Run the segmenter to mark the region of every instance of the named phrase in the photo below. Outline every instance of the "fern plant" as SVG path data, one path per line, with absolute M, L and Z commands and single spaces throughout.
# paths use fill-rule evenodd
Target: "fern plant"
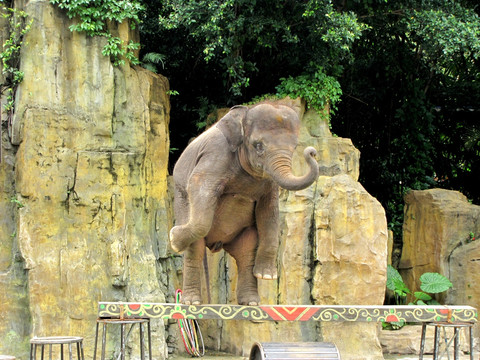
M 155 73 L 159 72 L 156 65 L 161 64 L 163 70 L 164 67 L 165 55 L 158 53 L 153 52 L 149 52 L 144 55 L 142 59 L 142 66 L 147 69 Z

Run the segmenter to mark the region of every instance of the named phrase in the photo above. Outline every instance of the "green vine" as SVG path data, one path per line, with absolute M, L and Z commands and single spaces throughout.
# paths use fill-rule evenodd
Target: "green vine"
M 4 107 L 1 111 L 5 110 L 7 116 L 5 120 L 1 116 L 0 127 L 0 164 L 2 161 L 2 130 L 4 122 L 11 126 L 12 113 L 14 104 L 14 97 L 15 91 L 19 83 L 23 80 L 24 74 L 20 69 L 20 52 L 24 35 L 30 30 L 33 19 L 27 22 L 26 18 L 29 16 L 22 10 L 9 7 L 4 1 L 0 1 L 1 5 L 1 16 L 8 21 L 8 28 L 9 36 L 4 42 L 0 56 L 2 64 L 2 69 L 3 81 L 0 85 L 0 91 L 2 96 L 6 96 Z
M 135 54 L 135 50 L 139 49 L 140 44 L 130 41 L 127 43 L 118 37 L 111 34 L 108 30 L 107 23 L 111 21 L 115 21 L 121 23 L 128 19 L 133 30 L 140 21 L 139 15 L 144 8 L 139 1 L 131 0 L 63 0 L 49 0 L 53 4 L 58 4 L 59 8 L 66 9 L 68 18 L 74 18 L 78 19 L 78 23 L 70 26 L 70 31 L 84 32 L 90 36 L 103 36 L 108 40 L 102 51 L 102 55 L 110 57 L 114 65 L 117 66 L 125 64 L 125 59 L 135 65 L 140 63 Z
M 2 96 L 5 92 L 7 96 L 7 101 L 4 106 L 4 110 L 10 113 L 13 107 L 14 101 L 14 92 L 19 83 L 23 80 L 24 74 L 19 68 L 20 58 L 20 50 L 23 43 L 23 36 L 30 30 L 33 19 L 28 22 L 25 20 L 28 16 L 25 11 L 10 7 L 2 6 L 2 17 L 8 19 L 9 33 L 10 35 L 3 45 L 3 50 L 0 54 L 0 58 L 2 62 L 2 74 L 4 75 L 5 79 L 1 86 Z

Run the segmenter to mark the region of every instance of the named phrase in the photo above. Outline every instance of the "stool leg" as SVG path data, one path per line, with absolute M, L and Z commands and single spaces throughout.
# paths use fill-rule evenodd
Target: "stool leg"
M 61 344 L 61 360 L 65 359 L 64 358 L 63 349 L 63 344 Z
M 458 360 L 460 359 L 459 354 L 459 329 L 458 327 L 454 327 L 454 360 Z
M 473 325 L 469 326 L 469 334 L 470 342 L 469 346 L 470 356 L 470 360 L 474 360 L 473 349 Z
M 449 342 L 449 340 L 447 335 L 446 328 L 444 327 L 442 327 L 444 336 L 445 347 L 445 351 L 441 354 L 439 358 L 441 359 L 444 353 L 448 354 L 447 355 L 448 360 L 450 360 L 450 355 L 448 351 L 449 350 L 449 346 L 454 339 L 453 337 Z
M 72 345 L 70 344 L 68 344 L 69 356 L 69 360 L 73 360 L 72 355 Z
M 420 347 L 419 360 L 423 360 L 423 356 L 425 344 L 426 333 L 426 329 L 427 325 L 424 323 L 422 323 L 422 327 L 421 340 Z
M 440 339 L 440 329 L 439 327 L 435 325 L 435 329 L 434 344 L 434 349 L 433 358 L 434 360 L 438 360 L 439 345 Z
M 50 344 L 49 347 L 49 360 L 52 360 L 52 346 L 54 345 Z
M 97 342 L 98 340 L 98 335 L 99 325 L 98 320 L 96 323 L 95 338 L 94 345 L 94 349 L 93 360 L 96 360 Z
M 103 324 L 102 342 L 102 353 L 101 360 L 105 360 L 105 356 L 106 338 L 106 323 Z
M 152 360 L 152 356 L 151 339 L 151 334 L 150 319 L 148 319 L 147 326 L 148 338 L 149 360 Z
M 145 360 L 144 347 L 144 338 L 143 323 L 139 323 L 140 331 L 140 344 L 141 360 Z
M 41 348 L 41 360 L 44 360 L 44 346 L 42 343 Z
M 80 347 L 81 341 L 77 342 L 77 359 L 80 360 L 81 360 L 80 355 Z
M 81 354 L 81 359 L 84 360 L 84 354 L 83 345 L 83 341 L 80 342 Z
M 125 360 L 125 350 L 126 346 L 125 341 L 125 325 L 123 324 L 121 324 L 121 360 Z
M 36 345 L 32 344 L 31 343 L 30 356 L 30 360 L 35 360 L 36 358 Z

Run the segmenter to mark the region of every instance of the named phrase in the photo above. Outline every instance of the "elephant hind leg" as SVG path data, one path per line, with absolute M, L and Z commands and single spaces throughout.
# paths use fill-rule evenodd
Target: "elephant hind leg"
M 259 304 L 260 300 L 258 293 L 258 289 L 257 278 L 253 276 L 253 269 L 255 262 L 255 255 L 258 239 L 258 234 L 256 228 L 252 227 L 248 227 L 241 232 L 233 241 L 227 244 L 224 244 L 224 248 L 236 261 L 238 273 L 237 296 L 237 300 L 240 305 L 248 305 L 255 306 Z

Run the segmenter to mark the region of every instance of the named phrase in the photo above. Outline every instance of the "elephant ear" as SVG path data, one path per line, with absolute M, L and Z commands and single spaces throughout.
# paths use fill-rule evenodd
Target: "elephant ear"
M 246 115 L 248 108 L 245 106 L 233 106 L 230 110 L 224 117 L 220 119 L 216 126 L 223 134 L 227 140 L 229 147 L 232 152 L 236 151 L 243 141 L 243 137 L 244 133 L 243 128 L 243 121 Z

